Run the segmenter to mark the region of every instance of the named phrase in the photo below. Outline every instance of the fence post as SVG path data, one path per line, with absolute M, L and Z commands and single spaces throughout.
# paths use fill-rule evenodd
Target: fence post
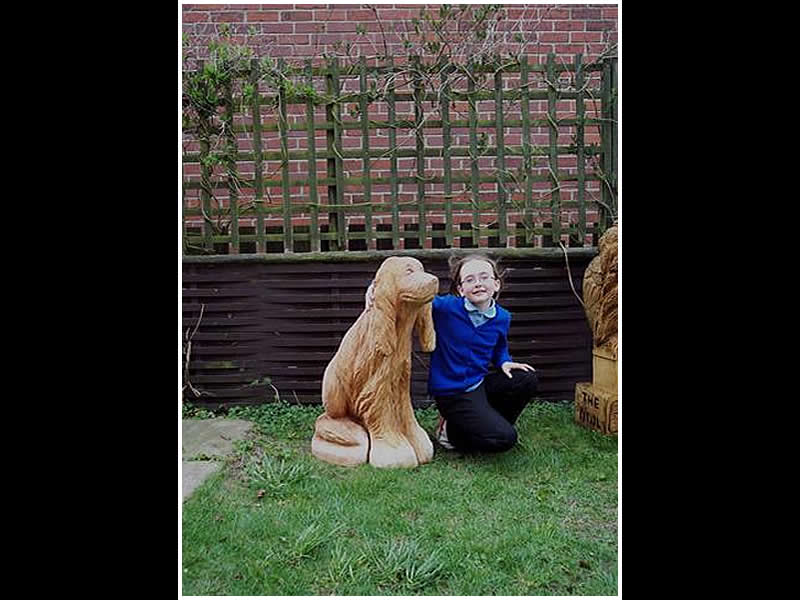
M 200 142 L 201 182 L 201 198 L 203 218 L 203 232 L 204 248 L 209 251 L 213 251 L 214 247 L 212 238 L 213 234 L 212 225 L 210 221 L 211 204 L 210 199 L 211 172 L 212 170 L 208 163 L 208 158 L 210 150 L 209 136 L 210 134 L 210 124 L 207 117 L 200 115 L 198 122 L 198 135 Z M 204 60 L 198 61 L 198 73 L 202 76 L 204 68 Z
M 367 93 L 367 74 L 366 57 L 362 55 L 360 59 L 359 87 L 360 91 L 359 107 L 361 114 L 362 146 L 361 150 L 362 154 L 363 174 L 362 179 L 364 188 L 365 214 L 365 223 L 366 249 L 371 250 L 375 248 L 375 241 L 372 234 L 372 204 L 370 170 L 369 133 L 369 127 Z
M 525 245 L 530 244 L 533 238 L 532 203 L 532 172 L 533 164 L 530 139 L 529 69 L 528 56 L 523 56 L 520 75 L 522 122 L 523 138 L 522 142 L 525 185 L 525 197 L 522 222 L 525 233 L 524 238 Z
M 224 109 L 226 164 L 227 177 L 228 181 L 229 202 L 231 214 L 230 229 L 230 242 L 232 249 L 232 254 L 239 254 L 240 249 L 239 230 L 239 217 L 238 190 L 236 160 L 237 148 L 236 139 L 233 129 L 233 100 L 232 81 L 228 80 L 225 86 L 224 95 Z
M 399 219 L 398 192 L 399 193 L 396 133 L 395 82 L 395 75 L 393 58 L 389 57 L 387 62 L 390 74 L 390 85 L 388 85 L 387 94 L 389 129 L 389 144 L 391 152 L 390 157 L 390 173 L 392 216 L 392 249 L 399 250 L 399 230 L 400 226 Z
M 339 92 L 338 59 L 334 57 L 328 61 L 326 77 L 326 90 L 331 99 L 326 108 L 326 118 L 328 123 L 332 123 L 332 129 L 327 129 L 327 148 L 328 152 L 327 171 L 328 179 L 335 179 L 335 185 L 328 185 L 328 203 L 334 205 L 343 205 L 343 167 L 341 149 L 341 105 L 338 100 Z M 345 249 L 345 233 L 344 214 L 339 209 L 329 213 L 329 231 L 336 234 L 335 238 L 330 240 L 330 249 L 336 251 Z
M 507 194 L 505 184 L 506 178 L 504 157 L 505 153 L 503 129 L 504 129 L 502 76 L 502 70 L 498 68 L 495 72 L 494 78 L 495 90 L 496 153 L 497 181 L 497 196 L 498 216 L 497 214 L 499 243 L 500 247 L 505 247 L 508 245 L 507 240 L 507 223 L 506 208 Z
M 415 55 L 412 59 L 412 64 L 414 68 L 413 78 L 414 84 L 414 100 L 416 147 L 416 159 L 417 167 L 416 171 L 418 204 L 418 237 L 420 249 L 425 247 L 426 233 L 425 204 L 425 171 L 423 121 L 423 88 L 419 56 Z
M 471 178 L 473 213 L 472 226 L 472 247 L 479 247 L 480 223 L 480 217 L 479 174 L 478 163 L 479 159 L 477 137 L 477 101 L 475 97 L 475 64 L 471 58 L 468 64 L 468 89 L 469 123 Z
M 601 206 L 600 217 L 601 235 L 609 226 L 609 219 L 613 219 L 616 212 L 616 179 L 617 159 L 616 84 L 616 59 L 605 59 L 603 63 L 602 78 L 602 112 L 603 124 L 601 129 L 602 135 L 602 199 L 605 206 Z
M 553 187 L 551 195 L 552 241 L 554 245 L 561 239 L 561 219 L 560 184 L 558 177 L 558 168 L 557 145 L 558 137 L 557 114 L 557 83 L 555 65 L 555 54 L 549 53 L 547 61 L 548 100 L 549 144 L 549 162 L 550 178 Z
M 317 184 L 315 126 L 314 119 L 315 106 L 313 95 L 309 95 L 306 102 L 306 107 L 308 154 L 309 186 L 310 224 L 311 252 L 316 252 L 320 251 L 320 236 L 318 220 L 319 206 Z M 312 63 L 311 59 L 305 59 L 305 74 L 309 86 L 313 91 L 314 85 Z
M 261 135 L 260 96 L 258 91 L 259 69 L 259 62 L 255 58 L 250 61 L 249 81 L 253 89 L 252 111 L 253 119 L 253 135 L 255 175 L 256 232 L 257 240 L 257 252 L 262 253 L 266 252 L 264 221 L 263 182 L 262 146 Z
M 451 161 L 451 132 L 449 108 L 451 100 L 449 77 L 454 69 L 452 64 L 446 67 L 442 72 L 441 76 L 442 90 L 440 107 L 442 119 L 443 153 L 445 212 L 445 245 L 452 248 L 453 242 L 452 186 Z
M 294 252 L 292 217 L 292 209 L 289 182 L 288 124 L 285 80 L 282 76 L 278 91 L 278 123 L 280 139 L 280 147 L 282 178 L 283 208 L 283 222 L 284 252 L 289 253 Z M 285 67 L 285 59 L 281 58 L 278 62 L 278 70 L 280 75 L 284 75 Z
M 578 53 L 575 57 L 576 81 L 575 85 L 577 89 L 576 104 L 576 112 L 577 122 L 576 129 L 578 193 L 578 206 L 577 243 L 580 247 L 584 245 L 586 226 L 585 185 L 585 136 L 584 126 L 585 118 L 584 95 L 584 73 L 582 59 L 582 54 Z
M 618 186 L 617 182 L 618 174 L 618 121 L 617 104 L 618 92 L 617 69 L 617 57 L 611 58 L 611 101 L 610 105 L 611 131 L 611 160 L 612 166 L 610 176 L 614 214 L 617 215 L 618 207 L 617 202 Z

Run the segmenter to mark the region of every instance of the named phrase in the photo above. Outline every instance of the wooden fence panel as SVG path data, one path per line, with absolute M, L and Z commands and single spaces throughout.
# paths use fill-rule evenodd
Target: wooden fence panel
M 325 254 L 288 256 L 186 257 L 183 266 L 183 332 L 192 341 L 188 369 L 190 383 L 201 395 L 196 397 L 188 387 L 184 396 L 194 404 L 211 407 L 264 403 L 275 400 L 276 389 L 282 400 L 301 403 L 320 403 L 322 374 L 344 335 L 363 310 L 365 292 L 383 258 L 393 253 L 372 252 L 348 257 L 341 252 L 319 261 Z M 563 251 L 556 249 L 523 256 L 501 255 L 500 264 L 507 272 L 499 303 L 513 313 L 509 341 L 512 358 L 535 365 L 540 377 L 540 401 L 568 401 L 573 399 L 575 383 L 591 380 L 591 336 L 582 308 L 570 287 Z M 415 339 L 412 366 L 412 401 L 416 407 L 428 406 L 427 385 L 429 355 L 421 352 Z M 401 254 L 418 256 L 428 270 L 440 278 L 440 294 L 448 291 L 447 251 L 409 251 Z M 569 251 L 569 268 L 574 288 L 581 293 L 583 272 L 596 251 L 590 248 Z

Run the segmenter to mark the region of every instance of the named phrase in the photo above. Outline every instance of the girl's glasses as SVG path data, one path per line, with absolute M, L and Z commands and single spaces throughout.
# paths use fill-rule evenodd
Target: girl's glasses
M 481 273 L 477 278 L 472 275 L 468 276 L 462 280 L 461 284 L 463 285 L 472 286 L 479 282 L 482 284 L 486 284 L 486 282 L 490 280 L 495 278 L 487 273 Z

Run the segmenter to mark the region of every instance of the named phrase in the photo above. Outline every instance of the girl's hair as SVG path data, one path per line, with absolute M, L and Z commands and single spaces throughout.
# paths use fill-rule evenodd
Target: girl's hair
M 448 261 L 450 272 L 450 285 L 449 292 L 454 295 L 458 295 L 458 287 L 460 283 L 460 275 L 463 265 L 470 261 L 477 260 L 484 261 L 492 265 L 493 273 L 494 277 L 498 279 L 502 288 L 503 278 L 505 271 L 500 268 L 497 261 L 482 253 L 471 253 L 463 256 L 451 255 Z M 494 298 L 499 298 L 500 292 L 499 289 Z

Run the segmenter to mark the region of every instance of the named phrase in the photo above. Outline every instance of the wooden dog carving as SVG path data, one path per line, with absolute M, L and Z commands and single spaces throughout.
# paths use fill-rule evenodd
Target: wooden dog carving
M 433 275 L 424 272 L 422 264 L 412 257 L 389 257 L 381 264 L 374 281 L 374 305 L 362 313 L 343 338 L 339 348 L 323 374 L 322 399 L 325 411 L 316 421 L 311 454 L 322 460 L 340 465 L 351 466 L 368 462 L 375 467 L 412 467 L 431 461 L 433 454 L 433 446 L 427 434 L 419 425 L 413 412 L 410 395 L 412 328 L 416 329 L 423 351 L 430 352 L 435 349 L 435 334 L 432 318 L 432 300 L 439 288 L 438 279 Z

